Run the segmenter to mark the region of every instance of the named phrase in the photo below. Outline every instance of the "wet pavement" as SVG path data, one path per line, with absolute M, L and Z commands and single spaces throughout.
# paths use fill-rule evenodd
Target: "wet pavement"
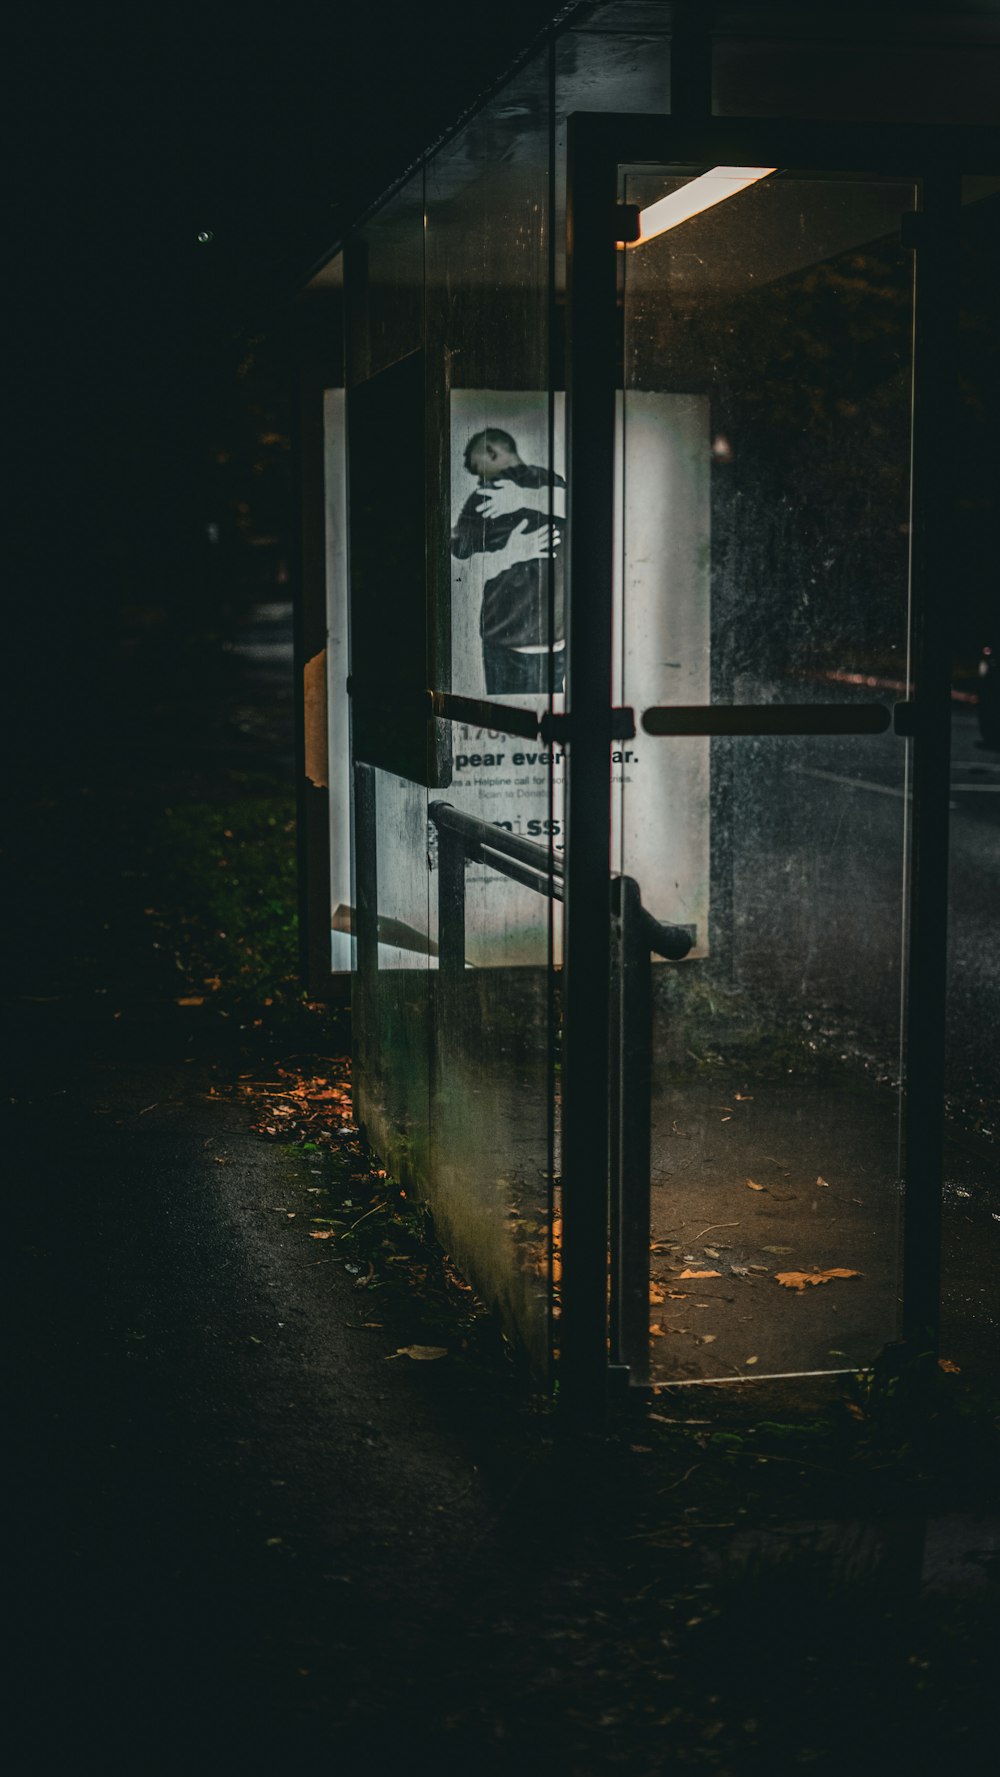
M 778 1080 L 718 1068 L 712 1077 L 658 1090 L 654 1097 L 652 1199 L 652 1377 L 661 1382 L 858 1368 L 871 1362 L 883 1345 L 899 1337 L 902 1272 L 898 1094 L 855 1075 L 825 1071 Z M 1000 1305 L 995 1287 L 1000 1246 L 994 1155 L 984 1143 L 972 1151 L 949 1142 L 948 1165 L 971 1182 L 948 1190 L 943 1213 L 943 1347 L 954 1361 L 992 1366 L 1000 1375 Z M 803 1279 L 814 1272 L 834 1274 L 815 1286 Z M 798 1272 L 800 1281 L 778 1282 Z

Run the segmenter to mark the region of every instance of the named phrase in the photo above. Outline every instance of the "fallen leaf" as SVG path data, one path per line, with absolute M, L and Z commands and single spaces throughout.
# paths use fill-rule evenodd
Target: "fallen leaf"
M 860 1276 L 860 1271 L 843 1268 L 832 1268 L 825 1271 L 815 1272 L 792 1271 L 775 1274 L 775 1280 L 783 1287 L 795 1290 L 801 1294 L 808 1285 L 820 1285 L 836 1279 L 847 1279 Z
M 789 1245 L 765 1245 L 760 1250 L 779 1256 L 789 1253 L 794 1249 Z
M 640 1454 L 652 1454 L 651 1447 L 638 1444 L 633 1444 L 629 1446 L 631 1453 Z
M 758 1356 L 754 1355 L 746 1358 L 744 1362 L 746 1366 L 752 1366 L 757 1364 L 759 1360 Z
M 664 1330 L 662 1326 L 653 1322 L 649 1327 L 650 1336 L 655 1338 L 664 1337 Z
M 816 1181 L 817 1187 L 825 1188 L 829 1188 L 828 1182 L 821 1176 L 817 1176 Z
M 696 1270 L 687 1268 L 679 1273 L 680 1279 L 703 1279 L 707 1278 L 720 1277 L 721 1273 L 717 1270 Z
M 311 1230 L 309 1237 L 315 1240 L 327 1240 L 333 1237 L 333 1230 Z
M 717 1336 L 713 1334 L 708 1333 L 706 1334 L 698 1335 L 696 1339 L 696 1343 L 703 1344 L 714 1342 Z
M 733 1265 L 731 1268 L 731 1275 L 743 1278 L 748 1277 L 750 1273 L 748 1267 Z
M 198 995 L 179 996 L 174 1003 L 181 1007 L 186 1007 L 199 1006 L 204 1004 L 204 996 Z
M 430 1361 L 446 1357 L 448 1353 L 448 1348 L 418 1344 L 414 1344 L 409 1346 L 397 1349 L 391 1356 L 395 1357 L 406 1356 L 418 1361 Z
M 943 1372 L 956 1374 L 961 1372 L 961 1367 L 952 1360 L 945 1358 L 938 1358 L 938 1366 Z
M 758 1192 L 763 1192 L 767 1188 L 749 1178 L 747 1178 L 745 1182 L 747 1187 L 753 1191 Z
M 662 1303 L 665 1299 L 664 1291 L 655 1284 L 651 1284 L 649 1291 L 649 1300 L 651 1304 Z

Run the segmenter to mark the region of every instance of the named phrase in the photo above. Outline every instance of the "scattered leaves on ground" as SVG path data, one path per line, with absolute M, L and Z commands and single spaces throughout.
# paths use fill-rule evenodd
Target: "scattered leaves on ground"
M 775 1281 L 781 1286 L 802 1293 L 808 1286 L 825 1284 L 836 1279 L 848 1279 L 861 1276 L 859 1271 L 840 1267 L 836 1267 L 821 1271 L 790 1271 L 775 1274 Z

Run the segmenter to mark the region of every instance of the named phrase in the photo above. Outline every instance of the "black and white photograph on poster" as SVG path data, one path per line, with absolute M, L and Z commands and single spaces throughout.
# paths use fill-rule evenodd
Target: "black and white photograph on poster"
M 471 403 L 453 396 L 453 467 L 451 552 L 456 566 L 453 576 L 453 622 L 457 628 L 453 653 L 453 683 L 470 687 L 478 665 L 486 697 L 531 696 L 563 691 L 565 668 L 565 563 L 562 549 L 566 515 L 566 479 L 549 459 L 547 403 L 531 412 L 530 397 L 517 397 L 517 411 L 502 415 L 511 429 L 496 422 L 495 404 L 512 405 L 503 397 L 490 399 L 488 410 L 480 395 Z M 481 648 L 478 663 L 469 659 L 469 616 L 476 614 Z M 562 459 L 562 439 L 552 441 L 556 462 Z M 462 408 L 480 407 L 480 412 L 462 416 Z M 466 479 L 455 481 L 460 465 Z M 461 499 L 470 477 L 474 485 Z
M 565 564 L 566 490 L 563 398 L 557 395 L 551 426 L 548 396 L 540 391 L 461 390 L 451 396 L 451 495 L 452 689 L 458 693 L 539 711 L 563 708 L 565 680 Z M 565 761 L 560 748 L 458 723 L 454 728 L 453 775 L 448 798 L 456 807 L 560 854 L 563 850 Z M 561 946 L 561 906 L 479 864 L 467 871 L 466 937 L 469 960 L 479 965 L 543 963 L 547 956 L 551 913 L 557 955 Z

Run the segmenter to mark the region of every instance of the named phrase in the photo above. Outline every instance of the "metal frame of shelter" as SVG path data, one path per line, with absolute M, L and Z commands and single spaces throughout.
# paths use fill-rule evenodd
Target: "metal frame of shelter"
M 916 696 L 890 710 L 878 703 L 852 706 L 856 733 L 889 727 L 912 739 L 912 823 L 908 867 L 906 1072 L 902 1339 L 914 1351 L 936 1349 L 939 1319 L 948 866 L 950 666 L 947 632 L 950 534 L 955 493 L 959 228 L 962 174 L 995 172 L 1000 165 L 1000 132 L 991 129 L 844 127 L 776 120 L 578 114 L 570 119 L 568 202 L 568 481 L 570 492 L 569 762 L 565 1020 L 564 1173 L 574 1184 L 563 1203 L 563 1395 L 572 1412 L 591 1417 L 604 1397 L 608 1373 L 607 1178 L 611 951 L 607 849 L 611 809 L 609 743 L 634 718 L 611 704 L 614 432 L 615 394 L 621 383 L 616 316 L 616 249 L 633 221 L 618 200 L 618 169 L 624 164 L 776 165 L 807 170 L 902 174 L 920 181 L 923 207 L 904 222 L 904 240 L 917 254 L 914 385 L 911 667 Z M 844 732 L 845 706 L 750 706 L 647 710 L 641 722 L 647 733 L 755 734 Z
M 894 731 L 912 741 L 910 842 L 907 854 L 903 1272 L 903 1339 L 913 1351 L 935 1351 L 939 1322 L 949 816 L 950 668 L 947 632 L 952 512 L 955 501 L 960 208 L 962 175 L 1000 173 L 1000 131 L 988 127 L 848 125 L 709 116 L 710 43 L 705 34 L 675 43 L 670 115 L 574 114 L 568 136 L 566 358 L 568 523 L 568 697 L 564 714 L 543 716 L 431 689 L 417 695 L 410 716 L 430 733 L 450 722 L 483 721 L 509 733 L 558 738 L 567 759 L 567 845 L 564 871 L 487 834 L 480 823 L 449 813 L 446 799 L 429 806 L 442 843 L 440 966 L 463 968 L 464 864 L 486 854 L 493 868 L 566 903 L 563 1003 L 562 1175 L 573 1187 L 563 1195 L 559 1400 L 573 1420 L 598 1421 L 617 1378 L 641 1378 L 648 1323 L 645 1273 L 637 1282 L 636 1259 L 648 1246 L 648 1058 L 615 1034 L 614 993 L 633 980 L 640 1024 L 645 1003 L 639 962 L 621 949 L 622 914 L 632 890 L 609 877 L 613 742 L 636 731 L 636 712 L 615 707 L 612 694 L 614 545 L 615 406 L 622 384 L 617 253 L 634 220 L 619 199 L 622 166 L 767 165 L 804 171 L 902 176 L 920 183 L 921 208 L 903 219 L 903 240 L 916 254 L 914 366 L 910 700 L 898 703 L 654 707 L 639 714 L 646 735 L 794 735 Z M 355 775 L 354 844 L 357 857 L 358 969 L 377 967 L 378 935 L 365 910 L 376 839 L 363 768 Z M 329 879 L 322 867 L 308 875 L 313 984 L 322 971 Z M 306 814 L 312 831 L 307 857 L 322 857 L 326 791 L 310 788 Z M 633 908 L 630 928 L 644 956 L 675 941 Z M 299 644 L 303 661 L 322 645 L 322 626 L 312 608 Z M 621 1166 L 622 1130 L 644 1119 L 626 1167 Z M 313 583 L 321 578 L 319 533 L 308 543 Z M 317 434 L 308 447 L 314 470 L 323 448 Z M 642 1172 L 645 1152 L 645 1195 L 625 1178 Z M 620 1089 L 626 1074 L 638 1085 L 628 1101 Z

